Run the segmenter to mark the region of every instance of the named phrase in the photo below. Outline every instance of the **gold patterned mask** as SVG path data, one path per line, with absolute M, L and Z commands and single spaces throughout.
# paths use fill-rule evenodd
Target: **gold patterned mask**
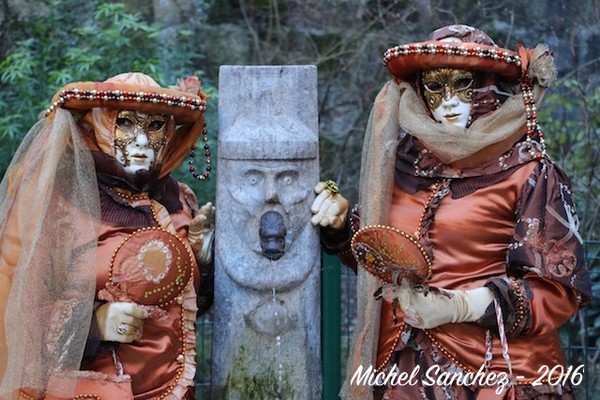
M 432 70 L 423 71 L 422 80 L 424 91 L 424 96 L 430 110 L 434 110 L 440 106 L 444 100 L 450 99 L 455 95 L 462 103 L 471 103 L 473 88 L 473 73 L 467 70 L 450 68 L 440 68 Z
M 125 171 L 133 173 L 140 170 L 149 170 L 159 158 L 167 140 L 167 116 L 160 114 L 147 114 L 136 111 L 128 110 L 122 110 L 117 115 L 116 121 L 114 145 L 115 149 L 115 157 L 124 167 Z

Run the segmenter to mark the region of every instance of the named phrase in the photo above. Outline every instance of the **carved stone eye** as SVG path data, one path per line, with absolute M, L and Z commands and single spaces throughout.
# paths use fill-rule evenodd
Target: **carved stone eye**
M 250 171 L 246 173 L 247 183 L 252 186 L 254 186 L 260 183 L 262 179 L 261 174 L 255 171 Z

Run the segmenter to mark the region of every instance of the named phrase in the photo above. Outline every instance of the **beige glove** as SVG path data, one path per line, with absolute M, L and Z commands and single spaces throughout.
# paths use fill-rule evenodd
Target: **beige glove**
M 215 217 L 215 208 L 210 201 L 208 202 L 200 208 L 198 213 L 190 223 L 188 233 L 188 239 L 196 257 L 198 263 L 206 265 L 212 263 L 213 251 Z
M 424 329 L 429 329 L 449 323 L 474 322 L 482 316 L 487 308 L 493 301 L 493 295 L 491 290 L 485 287 L 468 290 L 452 290 L 440 289 L 440 293 L 432 291 L 426 292 L 413 287 L 407 280 L 403 280 L 400 286 L 389 284 L 382 288 L 382 297 L 390 303 L 397 298 L 404 315 L 404 321 L 415 328 Z
M 336 185 L 331 181 L 326 182 L 319 182 L 314 189 L 317 195 L 311 207 L 311 211 L 314 215 L 311 219 L 312 225 L 324 227 L 330 226 L 335 229 L 340 229 L 344 227 L 348 211 L 348 201 L 342 195 L 337 192 L 337 186 L 334 191 L 329 188 L 331 184 Z
M 140 338 L 142 333 L 143 319 L 148 317 L 148 312 L 135 303 L 121 302 L 108 302 L 98 307 L 95 312 L 96 319 L 102 340 L 124 343 L 129 343 Z

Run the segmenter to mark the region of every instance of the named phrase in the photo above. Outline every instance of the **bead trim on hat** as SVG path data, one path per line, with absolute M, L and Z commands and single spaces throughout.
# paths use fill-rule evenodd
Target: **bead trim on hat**
M 59 97 L 45 112 L 46 116 L 56 109 L 62 107 L 65 102 L 73 97 L 79 100 L 127 101 L 133 101 L 146 103 L 163 104 L 168 106 L 186 108 L 193 110 L 205 111 L 206 107 L 206 103 L 203 99 L 190 98 L 183 96 L 175 96 L 163 93 L 151 92 L 135 92 L 116 90 L 102 91 L 104 90 L 82 90 L 74 88 L 75 89 L 65 89 L 60 92 Z
M 515 55 L 510 52 L 493 49 L 486 49 L 479 47 L 467 47 L 459 45 L 439 44 L 427 43 L 429 44 L 409 44 L 392 47 L 384 52 L 383 63 L 387 64 L 391 59 L 403 56 L 415 54 L 431 54 L 454 55 L 469 57 L 488 58 L 498 60 L 510 64 L 521 65 L 521 60 L 519 56 Z

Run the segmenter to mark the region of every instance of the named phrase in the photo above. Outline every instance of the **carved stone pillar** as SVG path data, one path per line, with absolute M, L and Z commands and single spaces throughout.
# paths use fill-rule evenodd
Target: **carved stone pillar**
M 213 399 L 277 398 L 284 399 L 317 399 L 321 397 L 320 317 L 320 249 L 317 231 L 310 223 L 310 206 L 314 197 L 313 188 L 319 179 L 317 97 L 317 68 L 312 66 L 221 66 L 219 82 L 219 137 L 216 209 L 215 290 L 212 372 Z

